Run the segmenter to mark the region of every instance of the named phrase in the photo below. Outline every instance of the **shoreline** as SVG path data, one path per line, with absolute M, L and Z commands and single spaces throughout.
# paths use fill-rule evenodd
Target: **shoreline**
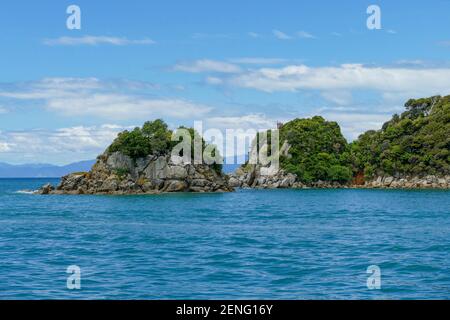
M 262 169 L 268 169 L 260 166 L 256 166 L 246 171 L 238 169 L 235 173 L 228 175 L 230 187 L 237 188 L 285 189 L 294 188 L 294 189 L 311 188 L 323 189 L 338 188 L 373 189 L 442 189 L 446 190 L 450 189 L 450 175 L 438 175 L 424 174 L 419 176 L 409 175 L 398 175 L 394 176 L 386 175 L 373 177 L 367 180 L 357 175 L 350 181 L 343 182 L 335 181 L 318 181 L 306 183 L 299 181 L 297 175 L 286 171 L 282 169 L 269 174 L 262 174 Z
M 258 187 L 237 187 L 236 190 L 278 190 L 384 190 L 382 191 L 390 190 L 413 191 L 450 191 L 450 187 L 376 187 L 370 186 L 351 185 L 347 186 L 313 187 L 300 187 L 280 188 Z M 30 191 L 28 190 L 18 190 L 17 193 L 36 195 L 77 196 L 144 196 L 184 194 L 193 194 L 197 195 L 204 194 L 223 194 L 232 193 L 235 191 L 211 192 L 191 192 L 187 191 L 175 192 L 153 192 L 127 193 L 123 192 L 109 193 L 102 192 L 96 193 L 77 193 L 76 191 L 70 192 L 61 192 L 41 193 L 37 190 Z
M 255 190 L 331 190 L 335 189 L 337 190 L 341 189 L 358 190 L 450 190 L 450 187 L 379 187 L 355 185 L 349 185 L 347 186 L 339 186 L 319 187 L 315 186 L 307 187 L 309 186 L 301 187 L 278 188 L 262 187 L 236 187 L 236 189 Z

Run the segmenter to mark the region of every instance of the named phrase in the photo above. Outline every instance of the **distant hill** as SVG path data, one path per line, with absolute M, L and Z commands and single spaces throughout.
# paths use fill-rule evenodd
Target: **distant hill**
M 68 174 L 73 173 L 71 172 L 89 171 L 95 162 L 95 160 L 88 160 L 84 161 L 78 162 L 63 166 L 59 166 L 48 164 L 33 164 L 13 165 L 5 163 L 0 163 L 0 178 L 23 178 L 56 177 L 61 177 Z

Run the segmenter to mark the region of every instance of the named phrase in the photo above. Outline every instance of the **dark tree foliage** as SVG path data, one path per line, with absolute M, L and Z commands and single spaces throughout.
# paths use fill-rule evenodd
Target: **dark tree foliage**
M 131 157 L 131 158 L 136 159 L 141 157 L 145 157 L 146 155 L 151 154 L 151 150 L 150 146 L 149 139 L 142 134 L 142 130 L 137 127 L 131 131 L 126 130 L 118 134 L 118 136 L 110 146 L 109 145 L 108 152 L 111 153 L 116 152 L 120 152 Z
M 134 130 L 121 132 L 108 149 L 109 154 L 110 153 L 118 151 L 135 159 L 152 154 L 164 154 L 170 151 L 172 143 L 171 138 L 172 133 L 168 128 L 164 121 L 157 119 L 158 120 L 146 122 L 142 128 L 136 127 Z
M 285 124 L 280 130 L 280 144 L 287 140 L 291 147 L 289 151 L 291 157 L 281 157 L 281 167 L 287 171 L 296 174 L 301 181 L 307 183 L 314 182 L 319 180 L 326 181 L 335 181 L 343 183 L 350 181 L 352 178 L 352 170 L 350 169 L 348 145 L 340 130 L 339 125 L 335 122 L 331 122 L 325 121 L 321 116 L 317 116 L 310 119 L 296 119 Z
M 319 116 L 308 119 L 296 119 L 283 125 L 280 130 L 280 145 L 286 140 L 291 145 L 289 157 L 281 157 L 281 167 L 287 171 L 296 174 L 300 180 L 306 183 L 318 181 L 334 181 L 344 183 L 350 181 L 355 174 L 363 172 L 367 179 L 382 175 L 425 175 L 432 174 L 441 176 L 450 174 L 450 96 L 443 97 L 436 96 L 428 98 L 409 100 L 405 105 L 406 111 L 399 115 L 395 115 L 377 131 L 371 130 L 364 133 L 355 141 L 348 145 L 337 123 L 326 121 Z M 169 154 L 178 141 L 171 141 L 172 133 L 164 122 L 160 119 L 145 123 L 143 127 L 120 133 L 108 149 L 108 153 L 119 151 L 135 159 L 152 154 Z M 202 153 L 208 145 L 194 129 L 181 127 L 189 130 L 193 146 L 195 135 L 202 140 Z M 219 173 L 222 168 L 222 164 L 213 164 L 214 169 Z M 267 140 L 270 149 L 270 131 Z M 215 147 L 213 155 L 219 152 Z
M 400 115 L 394 115 L 392 119 L 384 124 L 380 131 L 369 131 L 360 136 L 358 140 L 351 144 L 351 158 L 353 159 L 354 171 L 363 171 L 367 178 L 382 175 L 391 175 L 395 176 L 408 175 L 426 175 L 431 174 L 440 176 L 450 174 L 450 96 L 443 97 L 435 96 L 430 98 L 412 99 L 405 104 L 406 111 Z
M 142 131 L 143 135 L 148 138 L 149 142 L 149 146 L 152 153 L 165 154 L 166 150 L 170 149 L 172 144 L 171 139 L 172 132 L 168 128 L 167 124 L 161 119 L 156 120 L 151 122 L 151 120 L 143 124 Z
M 168 129 L 167 123 L 160 119 L 157 120 L 145 122 L 142 128 L 137 127 L 131 131 L 124 131 L 118 134 L 117 138 L 113 142 L 108 148 L 108 153 L 120 152 L 134 159 L 142 158 L 151 155 L 169 155 L 173 148 L 180 141 L 172 141 L 172 131 Z M 192 144 L 191 154 L 194 158 L 194 137 L 201 139 L 202 153 L 208 146 L 212 147 L 213 145 L 207 144 L 199 134 L 192 128 L 181 127 L 178 129 L 187 129 L 190 133 Z M 216 172 L 220 173 L 222 169 L 222 164 L 219 163 L 215 163 L 211 165 Z M 219 152 L 215 146 L 213 153 L 213 156 Z

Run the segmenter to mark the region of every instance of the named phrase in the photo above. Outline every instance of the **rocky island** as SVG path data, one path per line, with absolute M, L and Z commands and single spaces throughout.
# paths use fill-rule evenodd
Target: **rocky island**
M 226 192 L 234 190 L 228 185 L 228 177 L 222 173 L 221 165 L 216 164 L 212 165 L 185 163 L 181 155 L 173 158 L 172 151 L 175 144 L 171 139 L 172 133 L 161 119 L 143 124 L 143 128 L 135 128 L 132 132 L 126 131 L 122 132 L 103 154 L 98 157 L 90 172 L 73 173 L 63 177 L 60 184 L 55 187 L 48 183 L 36 192 L 40 194 L 112 194 L 116 195 L 129 194 L 151 194 L 169 192 Z M 196 134 L 193 129 L 185 129 L 193 136 Z M 202 140 L 203 148 L 207 147 L 206 143 Z
M 415 188 L 435 188 L 446 189 L 450 188 L 450 96 L 436 96 L 428 98 L 409 100 L 405 105 L 406 111 L 399 115 L 395 115 L 377 131 L 367 131 L 350 144 L 345 140 L 337 123 L 327 121 L 321 117 L 314 117 L 310 119 L 296 119 L 279 126 L 280 146 L 280 165 L 278 170 L 271 170 L 270 166 L 246 163 L 230 176 L 230 185 L 234 187 L 255 188 Z M 257 145 L 255 140 L 249 158 L 256 154 Z
M 36 192 L 40 194 L 146 194 L 168 192 L 226 192 L 238 188 L 432 188 L 450 189 L 450 97 L 435 96 L 428 98 L 409 100 L 405 105 L 406 111 L 399 115 L 395 115 L 377 131 L 371 130 L 364 133 L 355 141 L 348 143 L 342 134 L 338 124 L 318 116 L 308 119 L 296 119 L 279 126 L 278 166 L 274 168 L 271 164 L 261 165 L 257 158 L 261 148 L 270 149 L 270 130 L 264 134 L 258 133 L 253 142 L 248 161 L 234 173 L 227 176 L 223 173 L 221 164 L 195 164 L 184 162 L 181 154 L 174 157 L 172 152 L 176 143 L 171 138 L 173 133 L 161 119 L 145 123 L 143 127 L 121 133 L 98 159 L 90 172 L 74 173 L 64 177 L 58 186 L 46 185 Z M 202 151 L 209 146 L 194 130 L 181 127 L 189 132 L 190 137 L 200 139 Z

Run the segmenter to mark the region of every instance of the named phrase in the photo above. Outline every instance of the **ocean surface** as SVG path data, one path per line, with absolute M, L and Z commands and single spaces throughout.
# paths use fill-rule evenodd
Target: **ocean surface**
M 39 196 L 17 191 L 36 188 L 47 182 L 58 183 L 53 179 L 0 179 L 0 299 L 431 299 L 450 299 L 450 191 L 354 190 L 244 190 L 226 194 L 177 194 L 145 196 Z M 67 289 L 67 268 L 70 264 L 81 268 L 81 290 Z M 381 289 L 369 290 L 367 267 L 377 265 L 381 271 Z

